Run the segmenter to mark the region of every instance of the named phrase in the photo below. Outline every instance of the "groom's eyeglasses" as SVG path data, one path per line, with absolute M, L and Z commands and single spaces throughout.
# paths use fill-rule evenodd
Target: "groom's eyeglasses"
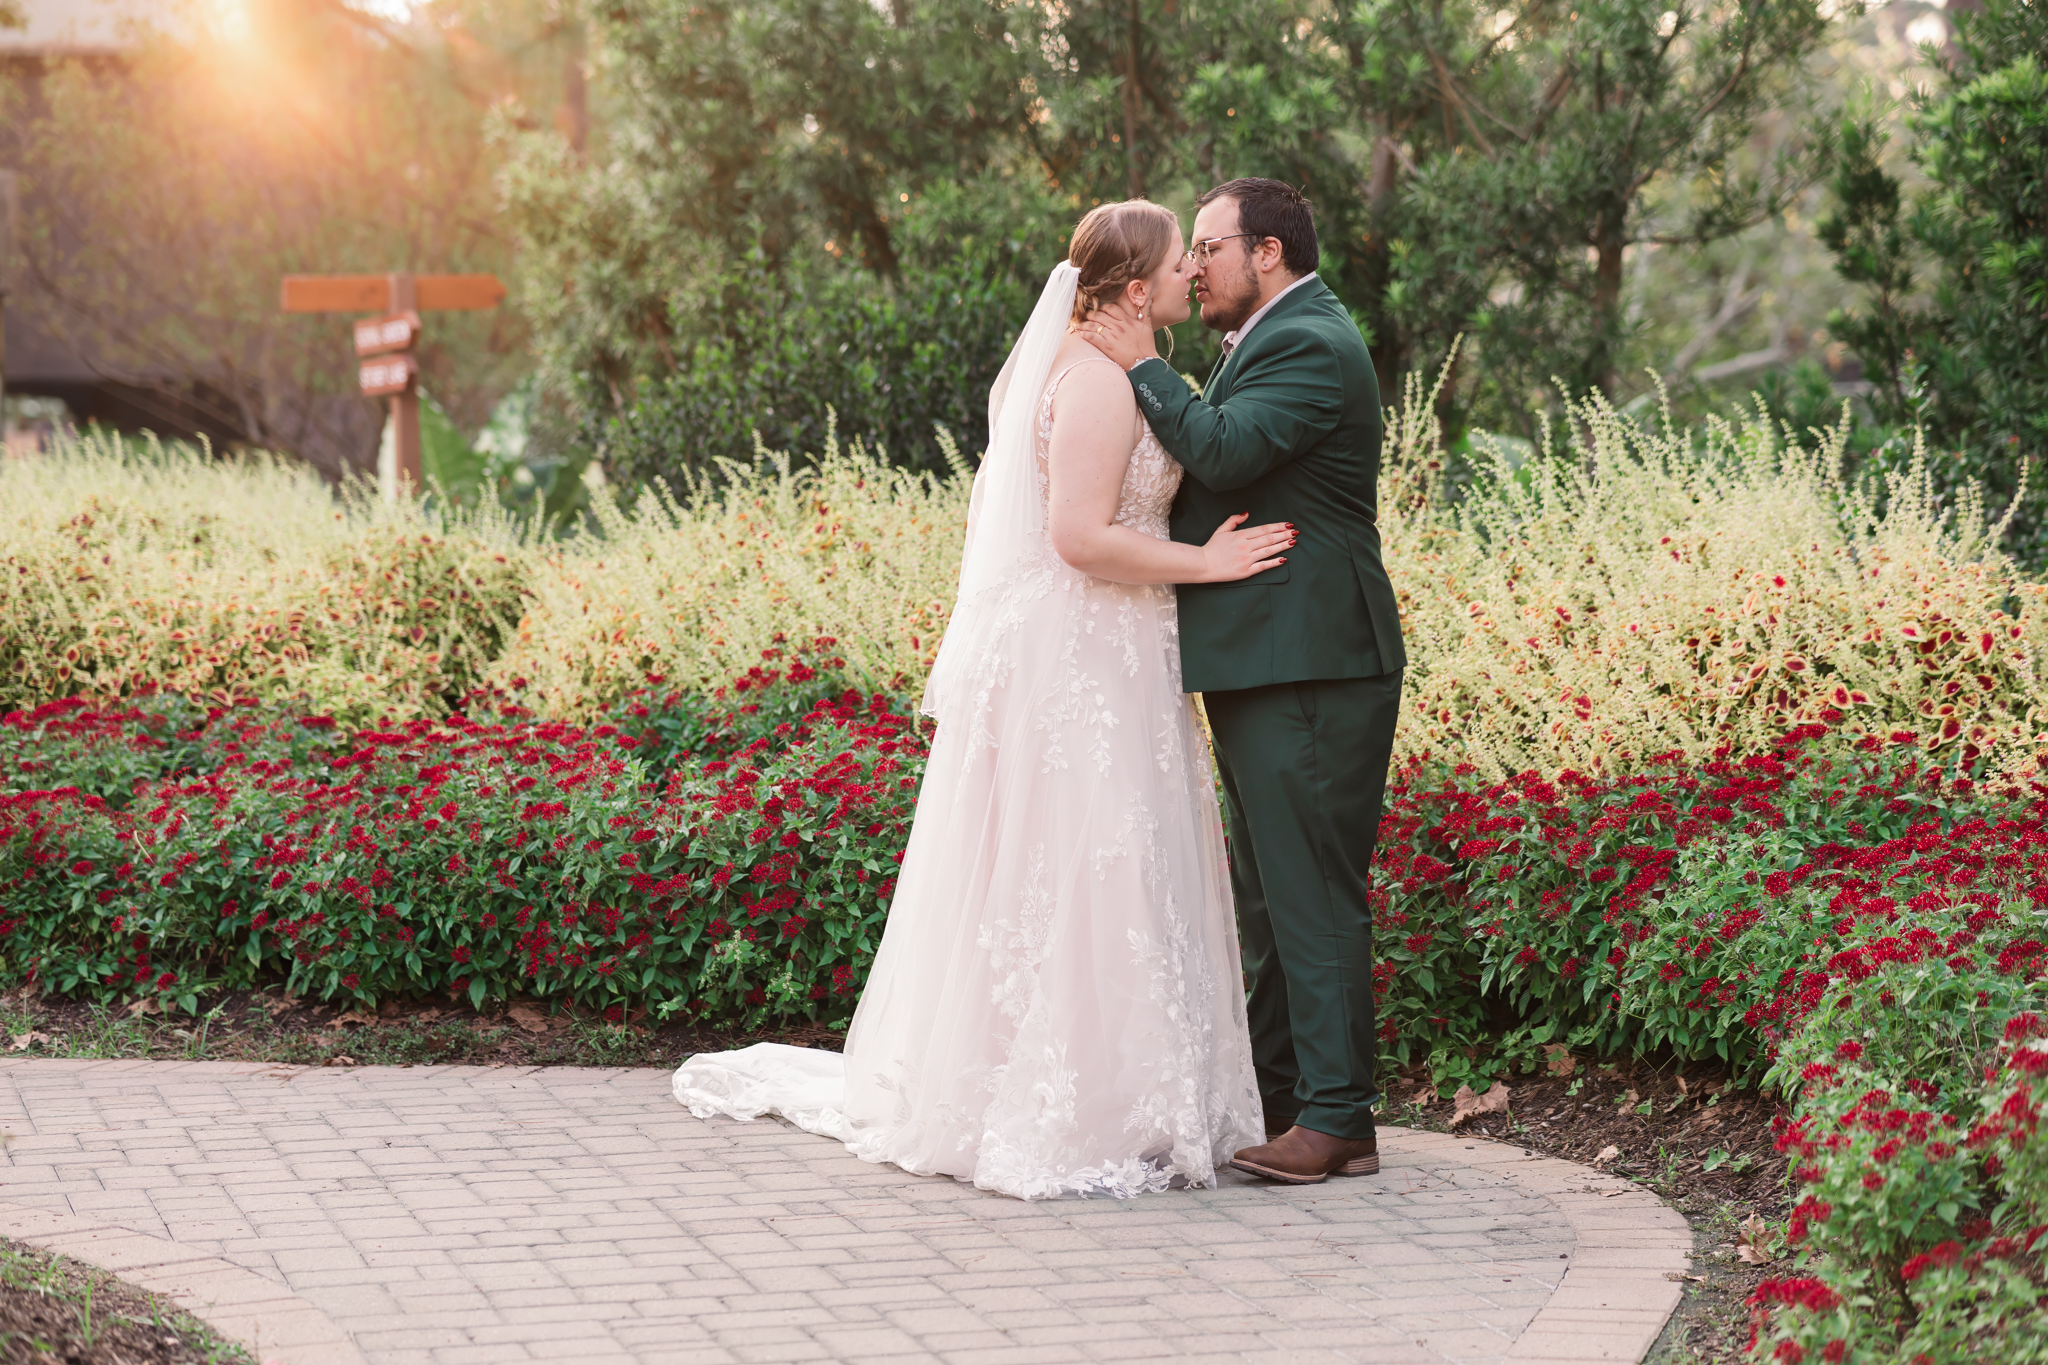
M 1202 267 L 1206 267 L 1212 260 L 1217 247 L 1222 243 L 1239 238 L 1263 239 L 1259 234 L 1239 233 L 1216 238 L 1202 240 L 1184 254 L 1184 260 L 1191 261 Z

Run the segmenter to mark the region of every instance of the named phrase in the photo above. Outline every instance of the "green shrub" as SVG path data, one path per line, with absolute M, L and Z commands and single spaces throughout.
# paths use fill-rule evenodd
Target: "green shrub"
M 352 720 L 441 714 L 482 678 L 519 616 L 529 553 L 517 529 L 494 515 L 432 512 L 412 503 L 384 504 L 359 485 L 331 491 L 313 471 L 270 458 L 216 459 L 183 447 L 130 452 L 112 438 L 89 436 L 47 457 L 0 461 L 0 703 L 29 708 L 72 695 L 108 699 L 172 691 L 218 703 L 251 698 L 285 701 Z
M 963 259 L 887 282 L 850 267 L 774 272 L 756 254 L 707 286 L 717 303 L 677 312 L 676 325 L 687 339 L 692 317 L 711 329 L 684 342 L 674 371 L 622 412 L 599 419 L 589 437 L 614 478 L 636 484 L 661 479 L 680 489 L 725 461 L 751 467 L 761 451 L 823 451 L 834 429 L 905 468 L 944 476 L 950 466 L 934 431 L 941 428 L 962 444 L 980 445 L 987 427 L 986 396 L 1012 345 L 1016 319 L 1028 313 L 1030 300 L 1009 272 L 984 259 Z
M 683 503 L 651 493 L 629 511 L 601 490 L 591 513 L 601 534 L 552 545 L 532 564 L 525 613 L 489 674 L 491 682 L 549 717 L 587 720 L 649 685 L 708 692 L 786 639 L 833 637 L 862 686 L 914 692 L 937 652 L 956 587 L 969 488 L 965 479 L 939 480 L 893 468 L 856 446 L 848 451 L 829 442 L 819 463 L 799 469 L 780 457 L 762 468 L 739 471 L 717 488 L 699 485 Z

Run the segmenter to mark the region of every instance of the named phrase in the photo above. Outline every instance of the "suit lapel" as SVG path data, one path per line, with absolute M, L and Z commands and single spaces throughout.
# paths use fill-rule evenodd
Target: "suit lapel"
M 1232 349 L 1229 354 L 1220 358 L 1204 388 L 1204 399 L 1213 404 L 1221 403 L 1227 396 L 1235 370 L 1235 363 L 1249 344 L 1255 344 L 1273 323 L 1322 299 L 1335 297 L 1319 278 L 1312 283 L 1295 289 L 1277 302 L 1261 321 L 1250 338 Z
M 1229 359 L 1228 355 L 1220 355 L 1203 386 L 1203 399 L 1212 404 L 1222 401 L 1218 388 Z

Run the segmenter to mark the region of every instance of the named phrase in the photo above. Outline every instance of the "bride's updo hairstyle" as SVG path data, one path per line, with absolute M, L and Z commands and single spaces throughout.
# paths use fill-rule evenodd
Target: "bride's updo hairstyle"
M 1069 245 L 1068 258 L 1079 272 L 1072 320 L 1079 322 L 1090 312 L 1118 300 L 1129 282 L 1144 279 L 1159 269 L 1172 249 L 1179 222 L 1171 210 L 1147 200 L 1137 199 L 1094 207 L 1077 225 Z

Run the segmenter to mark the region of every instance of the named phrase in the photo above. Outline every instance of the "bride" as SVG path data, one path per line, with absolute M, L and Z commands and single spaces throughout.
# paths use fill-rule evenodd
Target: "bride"
M 1295 534 L 1285 524 L 1243 529 L 1233 516 L 1201 547 L 1169 541 L 1166 519 L 1182 474 L 1142 420 L 1126 376 L 1079 335 L 1092 312 L 1118 302 L 1160 327 L 1186 320 L 1192 266 L 1172 212 L 1144 200 L 1099 206 L 1081 221 L 990 394 L 990 443 L 972 492 L 958 599 L 922 704 L 937 728 L 888 924 L 841 1054 L 770 1044 L 692 1057 L 674 1076 L 675 1095 L 698 1116 L 772 1114 L 843 1142 L 858 1156 L 1028 1199 L 1072 1193 L 1125 1196 L 1211 1182 L 1235 1152 L 1266 1137 L 1250 1047 L 1223 841 L 1207 748 L 1181 686 L 1173 583 L 1237 581 L 1277 564 Z

